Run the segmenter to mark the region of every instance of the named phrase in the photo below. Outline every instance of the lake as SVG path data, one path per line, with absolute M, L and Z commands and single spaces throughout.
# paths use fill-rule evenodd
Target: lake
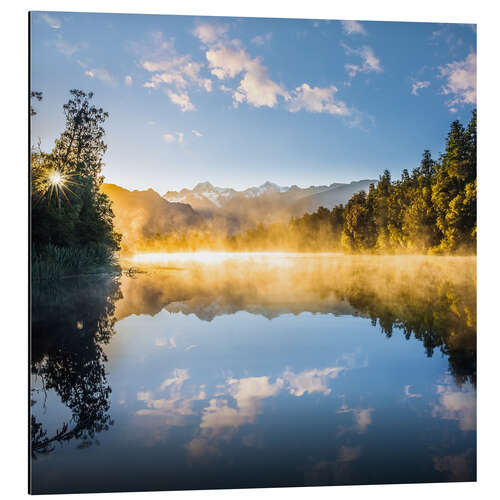
M 124 266 L 137 268 L 141 272 L 63 280 L 56 284 L 34 283 L 32 289 L 31 393 L 31 484 L 33 493 L 59 493 L 402 483 L 476 481 L 476 259 L 472 257 L 349 256 L 321 254 L 201 254 L 139 255 Z

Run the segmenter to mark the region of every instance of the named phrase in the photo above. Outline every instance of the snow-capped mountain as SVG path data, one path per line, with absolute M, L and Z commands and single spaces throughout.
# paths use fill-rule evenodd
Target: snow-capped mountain
M 279 221 L 287 221 L 293 216 L 301 216 L 305 213 L 315 211 L 322 206 L 330 209 L 340 203 L 344 204 L 357 192 L 368 189 L 373 180 L 364 180 L 347 183 L 341 183 L 303 188 L 294 185 L 285 187 L 269 182 L 240 191 L 230 188 L 215 187 L 208 182 L 199 183 L 194 189 L 183 189 L 179 191 L 169 191 L 163 197 L 151 189 L 144 191 L 131 191 L 112 184 L 103 184 L 101 188 L 111 199 L 115 216 L 115 223 L 118 230 L 124 237 L 122 244 L 123 248 L 131 246 L 142 238 L 153 237 L 157 234 L 199 228 L 223 235 L 231 235 L 255 226 L 260 223 L 267 224 Z
M 192 190 L 186 189 L 179 191 L 168 191 L 163 197 L 168 201 L 173 202 L 188 203 L 196 210 L 203 210 L 209 208 L 222 208 L 229 200 L 240 197 L 249 198 L 257 198 L 264 195 L 286 192 L 291 188 L 287 187 L 282 187 L 270 182 L 266 182 L 260 186 L 247 188 L 246 190 L 238 191 L 232 188 L 225 188 L 213 186 L 209 181 L 197 184 Z
M 188 204 L 197 212 L 206 218 L 217 221 L 217 227 L 223 219 L 226 228 L 231 232 L 240 230 L 254 225 L 261 222 L 265 224 L 288 219 L 292 216 L 300 216 L 307 212 L 312 212 L 323 206 L 330 209 L 334 206 L 341 203 L 345 204 L 353 194 L 362 190 L 368 190 L 370 183 L 377 183 L 373 180 L 364 180 L 348 183 L 333 183 L 329 185 L 313 186 L 302 188 L 295 185 L 289 186 L 282 186 L 269 182 L 240 191 L 230 188 L 215 187 L 209 182 L 198 183 L 193 189 L 183 189 L 179 191 L 169 191 L 163 196 L 167 201 Z
M 193 189 L 183 189 L 179 191 L 168 191 L 163 197 L 170 202 L 185 203 L 191 205 L 194 210 L 213 213 L 224 212 L 228 209 L 232 212 L 237 211 L 260 208 L 259 213 L 269 208 L 281 210 L 286 208 L 287 213 L 292 206 L 297 205 L 293 211 L 295 215 L 301 215 L 302 207 L 304 211 L 317 209 L 321 205 L 331 209 L 335 204 L 346 203 L 353 194 L 362 190 L 367 190 L 370 183 L 377 183 L 373 180 L 363 180 L 349 183 L 333 183 L 329 185 L 313 186 L 302 188 L 295 185 L 291 186 L 280 186 L 269 181 L 257 187 L 251 187 L 241 191 L 230 188 L 215 187 L 209 182 L 198 183 Z

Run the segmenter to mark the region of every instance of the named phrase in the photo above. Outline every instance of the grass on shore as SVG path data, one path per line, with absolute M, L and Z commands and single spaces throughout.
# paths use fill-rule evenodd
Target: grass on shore
M 59 247 L 52 245 L 47 245 L 39 247 L 33 247 L 32 252 L 32 280 L 36 281 L 41 280 L 52 280 L 73 275 L 97 273 L 115 271 L 119 269 L 114 253 L 108 248 L 102 245 L 90 245 L 83 247 L 75 247 L 69 248 Z

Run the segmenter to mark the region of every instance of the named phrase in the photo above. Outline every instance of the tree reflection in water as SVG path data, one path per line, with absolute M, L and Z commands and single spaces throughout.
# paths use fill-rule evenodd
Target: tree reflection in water
M 386 337 L 391 337 L 395 328 L 401 329 L 407 339 L 414 337 L 422 342 L 427 356 L 432 356 L 436 348 L 448 357 L 451 372 L 459 386 L 467 381 L 476 384 L 476 257 L 362 256 L 310 255 L 240 261 L 230 260 L 210 265 L 183 261 L 180 268 L 174 261 L 167 266 L 145 266 L 146 274 L 140 274 L 136 280 L 124 279 L 122 285 L 124 296 L 117 304 L 116 317 L 123 318 L 133 314 L 156 314 L 163 309 L 173 312 L 196 315 L 203 320 L 210 321 L 216 316 L 244 311 L 272 318 L 283 314 L 308 312 L 339 315 L 346 314 L 371 318 L 373 325 L 379 325 Z
M 103 349 L 114 333 L 114 322 L 134 314 L 155 315 L 163 309 L 173 313 L 194 314 L 202 320 L 210 321 L 216 316 L 244 311 L 272 318 L 284 314 L 312 313 L 362 316 L 370 319 L 389 338 L 397 328 L 408 339 L 413 337 L 421 341 L 428 357 L 439 349 L 448 359 L 451 373 L 458 385 L 476 382 L 476 258 L 331 256 L 305 256 L 275 261 L 243 262 L 228 261 L 211 265 L 203 263 L 164 267 L 144 266 L 145 273 L 121 277 L 120 281 L 111 278 L 78 280 L 58 285 L 38 285 L 33 288 L 32 332 L 32 406 L 43 405 L 43 399 L 49 391 L 56 393 L 72 414 L 54 430 L 36 419 L 35 410 L 31 417 L 32 455 L 52 452 L 58 443 L 79 439 L 79 446 L 86 447 L 96 441 L 96 435 L 113 424 L 110 414 L 110 388 L 105 371 L 106 356 Z
M 50 390 L 54 390 L 71 413 L 71 419 L 61 423 L 59 429 L 49 432 L 32 412 L 31 417 L 31 452 L 33 457 L 53 451 L 57 444 L 75 439 L 80 441 L 79 447 L 87 447 L 96 441 L 96 434 L 108 429 L 113 423 L 109 413 L 111 388 L 108 383 L 105 368 L 107 359 L 102 346 L 108 343 L 114 332 L 115 301 L 121 297 L 119 280 L 107 277 L 102 278 L 66 280 L 59 283 L 34 283 L 32 293 L 31 371 L 33 378 L 31 390 L 31 406 L 43 402 Z

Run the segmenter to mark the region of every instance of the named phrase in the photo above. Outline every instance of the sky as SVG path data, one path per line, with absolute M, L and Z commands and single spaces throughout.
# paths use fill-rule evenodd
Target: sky
M 105 125 L 107 149 L 103 171 L 107 181 L 130 189 L 179 190 L 207 180 L 216 186 L 243 189 L 270 181 L 282 186 L 297 185 L 302 187 L 377 178 L 386 168 L 397 178 L 405 168 L 410 171 L 419 164 L 424 149 L 430 149 L 435 159 L 442 152 L 451 121 L 468 122 L 476 103 L 476 25 L 283 19 L 35 12 L 31 14 L 31 90 L 43 92 L 43 101 L 33 103 L 38 113 L 32 120 L 32 144 L 41 143 L 42 150 L 49 151 L 64 128 L 63 104 L 69 100 L 69 90 L 75 88 L 94 92 L 94 103 L 110 113 Z

